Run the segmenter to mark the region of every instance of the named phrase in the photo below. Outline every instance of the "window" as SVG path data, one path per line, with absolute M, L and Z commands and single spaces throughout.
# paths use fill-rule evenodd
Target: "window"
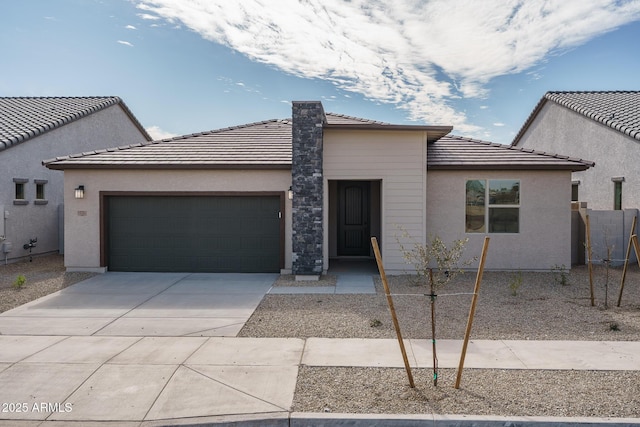
M 15 183 L 15 199 L 18 200 L 24 200 L 25 198 L 24 183 Z
M 614 183 L 614 210 L 621 210 L 622 208 L 622 184 L 625 180 L 624 177 L 616 177 L 611 179 Z
M 465 232 L 470 233 L 519 233 L 520 180 L 511 179 L 502 179 L 498 180 L 466 180 L 466 205 Z
M 26 179 L 18 178 L 14 178 L 13 180 L 15 187 L 15 192 L 14 205 L 24 205 L 28 204 L 25 193 L 25 184 L 29 181 Z
M 36 185 L 36 200 L 33 202 L 40 205 L 47 204 L 47 201 L 45 195 L 45 185 L 46 185 L 48 181 L 46 180 L 39 180 L 37 179 L 33 181 Z
M 578 181 L 574 181 L 572 182 L 571 193 L 571 200 L 572 202 L 576 202 L 579 201 L 579 188 L 580 182 Z

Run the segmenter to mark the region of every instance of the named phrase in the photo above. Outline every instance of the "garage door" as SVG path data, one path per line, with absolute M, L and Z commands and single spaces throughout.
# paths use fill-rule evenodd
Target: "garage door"
M 169 196 L 165 197 L 151 196 L 114 196 L 107 199 L 107 237 L 108 268 L 112 271 L 202 272 L 279 272 L 281 263 L 280 196 Z

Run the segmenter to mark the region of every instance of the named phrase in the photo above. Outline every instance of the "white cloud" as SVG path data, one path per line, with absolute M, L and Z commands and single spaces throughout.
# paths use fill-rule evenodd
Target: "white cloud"
M 131 25 L 126 25 L 125 28 L 131 30 L 137 30 L 137 28 L 135 26 Z
M 206 39 L 229 47 L 256 61 L 272 65 L 295 76 L 328 80 L 346 91 L 358 93 L 375 102 L 392 103 L 407 111 L 409 118 L 435 124 L 453 124 L 458 131 L 472 132 L 479 129 L 470 123 L 464 113 L 453 109 L 447 100 L 463 97 L 481 98 L 489 96 L 486 85 L 493 77 L 524 71 L 540 63 L 550 54 L 561 52 L 581 44 L 598 35 L 640 18 L 640 0 L 555 1 L 537 0 L 434 0 L 419 2 L 412 0 L 387 1 L 383 0 L 281 0 L 277 3 L 267 0 L 214 0 L 206 2 L 198 0 L 138 0 L 142 19 L 162 18 L 173 24 L 180 22 Z
M 133 47 L 135 46 L 131 43 L 127 41 L 119 40 L 116 42 L 118 43 L 126 46 Z
M 144 13 L 146 14 L 138 14 L 139 17 L 144 20 L 157 20 L 162 19 L 159 17 L 154 15 L 148 14 Z
M 166 131 L 157 126 L 154 125 L 147 128 L 146 129 L 147 133 L 154 139 L 152 140 L 158 140 L 167 139 L 175 137 L 179 135 Z
M 493 123 L 493 126 L 498 127 L 502 127 L 506 126 L 506 124 L 501 122 L 497 122 Z

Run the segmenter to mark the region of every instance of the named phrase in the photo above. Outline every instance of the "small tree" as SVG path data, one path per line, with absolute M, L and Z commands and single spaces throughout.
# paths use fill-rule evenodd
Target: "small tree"
M 463 267 L 471 264 L 476 258 L 461 262 L 463 252 L 468 239 L 454 240 L 448 248 L 440 237 L 434 236 L 427 244 L 413 243 L 411 248 L 408 248 L 398 239 L 405 263 L 412 265 L 417 275 L 416 281 L 422 284 L 429 284 L 430 290 L 430 299 L 432 334 L 433 366 L 433 378 L 434 386 L 437 386 L 438 372 L 436 346 L 436 309 L 435 305 L 438 291 L 458 275 L 464 272 Z M 403 231 L 403 240 L 413 240 L 407 232 Z

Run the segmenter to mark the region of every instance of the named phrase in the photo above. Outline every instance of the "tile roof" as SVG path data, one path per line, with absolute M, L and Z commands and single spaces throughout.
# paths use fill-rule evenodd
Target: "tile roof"
M 51 169 L 81 168 L 171 168 L 177 169 L 198 168 L 290 168 L 292 160 L 292 128 L 290 119 L 275 119 L 265 121 L 193 134 L 167 139 L 93 151 L 43 161 Z M 392 129 L 435 130 L 430 137 L 435 139 L 449 132 L 452 127 L 396 125 L 338 114 L 326 113 L 327 127 L 345 129 Z
M 116 104 L 120 104 L 125 112 L 148 140 L 152 139 L 119 97 L 111 96 L 107 97 L 0 97 L 0 152 L 12 146 L 30 139 Z
M 193 134 L 167 139 L 99 150 L 47 160 L 43 163 L 52 169 L 81 168 L 176 168 L 180 169 L 199 168 L 290 168 L 292 156 L 292 128 L 290 120 L 274 120 L 265 121 Z
M 640 91 L 580 91 L 578 92 L 547 92 L 539 102 L 513 141 L 513 146 L 517 144 L 535 118 L 537 114 L 546 102 L 551 101 L 570 109 L 591 119 L 640 141 Z
M 522 148 L 452 135 L 448 135 L 427 146 L 427 170 L 467 170 L 471 169 L 500 170 L 534 169 L 545 170 L 554 169 L 578 171 L 594 166 L 594 162 Z
M 89 168 L 119 169 L 124 168 L 195 169 L 218 168 L 236 169 L 243 168 L 274 169 L 290 169 L 292 160 L 292 127 L 290 119 L 275 119 L 187 135 L 164 140 L 147 142 L 65 156 L 43 162 L 50 169 Z M 435 169 L 560 169 L 583 170 L 593 166 L 592 162 L 482 141 L 449 135 L 443 137 L 439 134 L 450 127 L 433 127 L 394 125 L 341 115 L 326 113 L 328 127 L 349 128 L 398 129 L 436 129 L 437 142 L 430 140 L 428 146 L 427 167 Z

